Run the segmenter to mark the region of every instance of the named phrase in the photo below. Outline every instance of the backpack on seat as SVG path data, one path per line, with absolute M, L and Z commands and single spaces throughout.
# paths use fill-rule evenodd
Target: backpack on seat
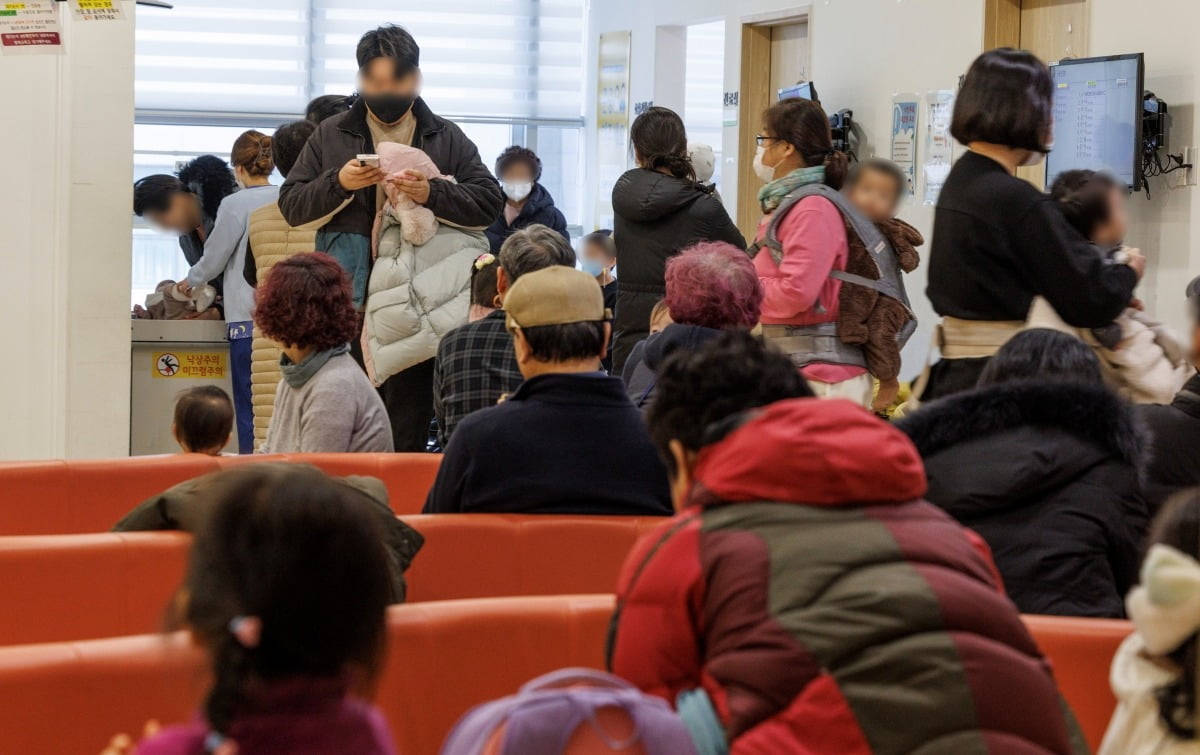
M 665 701 L 644 694 L 627 682 L 611 674 L 584 668 L 568 668 L 546 674 L 525 684 L 517 694 L 477 706 L 460 719 L 442 747 L 441 755 L 594 755 L 616 753 L 628 755 L 695 755 L 696 751 L 685 725 Z

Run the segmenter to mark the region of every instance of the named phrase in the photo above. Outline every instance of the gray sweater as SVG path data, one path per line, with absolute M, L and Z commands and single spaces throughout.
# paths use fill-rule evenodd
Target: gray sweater
M 390 422 L 383 402 L 361 368 L 347 352 L 330 358 L 302 387 L 293 388 L 284 380 L 279 383 L 274 412 L 265 443 L 260 450 L 264 453 L 392 452 L 394 448 Z

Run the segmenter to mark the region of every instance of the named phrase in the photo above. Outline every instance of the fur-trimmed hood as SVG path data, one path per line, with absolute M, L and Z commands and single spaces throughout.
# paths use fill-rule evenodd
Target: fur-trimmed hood
M 215 219 L 222 200 L 238 190 L 233 173 L 225 161 L 213 155 L 202 155 L 192 160 L 179 170 L 178 177 L 200 199 L 202 211 L 207 218 Z
M 1022 428 L 1035 428 L 1060 430 L 1075 436 L 1141 470 L 1149 457 L 1149 434 L 1130 404 L 1105 387 L 1077 383 L 1049 381 L 1004 383 L 964 392 L 930 404 L 899 422 L 897 426 L 911 438 L 923 457 L 927 459 L 955 445 Z

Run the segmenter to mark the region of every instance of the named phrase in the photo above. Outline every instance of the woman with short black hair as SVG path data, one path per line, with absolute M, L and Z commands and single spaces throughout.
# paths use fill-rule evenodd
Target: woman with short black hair
M 938 199 L 930 257 L 928 295 L 936 312 L 944 318 L 938 344 L 943 359 L 933 367 L 924 399 L 943 396 L 973 387 L 989 358 L 1023 326 L 1034 296 L 1044 296 L 1065 321 L 1076 327 L 1099 327 L 1112 321 L 1132 300 L 1134 287 L 1144 271 L 1145 259 L 1134 249 L 1125 264 L 1110 264 L 1070 225 L 1051 198 L 1015 174 L 1019 166 L 1039 164 L 1053 143 L 1052 81 L 1048 67 L 1031 53 L 1005 48 L 986 52 L 972 63 L 956 99 L 951 128 L 952 136 L 970 150 L 953 166 Z
M 505 240 L 514 232 L 536 224 L 544 225 L 558 232 L 570 241 L 565 215 L 556 208 L 553 197 L 540 183 L 542 172 L 542 162 L 533 150 L 514 145 L 504 150 L 497 159 L 495 167 L 506 200 L 502 213 L 485 231 L 493 253 L 497 253 Z

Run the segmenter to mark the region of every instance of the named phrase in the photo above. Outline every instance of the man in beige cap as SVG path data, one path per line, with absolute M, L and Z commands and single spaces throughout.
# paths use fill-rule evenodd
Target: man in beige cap
M 639 413 L 627 397 L 622 380 L 607 375 L 600 367 L 611 336 L 611 313 L 605 308 L 600 287 L 590 274 L 558 265 L 521 276 L 503 300 L 506 322 L 524 382 L 502 404 L 470 414 L 457 427 L 425 505 L 424 513 L 466 512 L 637 515 L 668 515 L 672 512 L 665 471 Z

